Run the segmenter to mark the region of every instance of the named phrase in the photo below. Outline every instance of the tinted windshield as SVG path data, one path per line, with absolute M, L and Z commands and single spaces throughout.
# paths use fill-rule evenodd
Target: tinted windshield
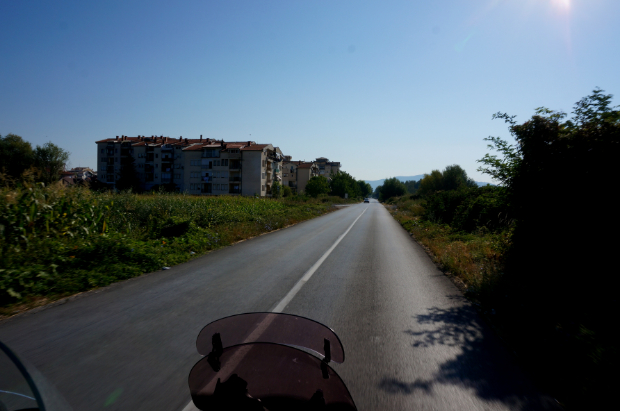
M 323 356 L 325 340 L 330 341 L 331 355 L 331 360 L 340 363 L 344 362 L 344 350 L 338 337 L 331 329 L 322 324 L 304 317 L 280 313 L 247 313 L 219 319 L 209 324 L 202 329 L 196 341 L 198 352 L 203 355 L 207 355 L 212 350 L 212 336 L 219 332 L 224 347 L 251 342 L 271 342 L 307 348 Z
M 222 383 L 227 382 L 234 373 L 247 385 L 247 393 L 253 397 L 261 400 L 265 407 L 272 411 L 283 409 L 302 409 L 318 390 L 322 391 L 327 409 L 352 410 L 356 409 L 352 398 L 344 383 L 331 367 L 321 363 L 319 359 L 307 353 L 292 347 L 269 343 L 254 343 L 225 348 L 220 358 L 221 367 L 218 372 L 214 371 L 206 357 L 198 362 L 190 372 L 189 385 L 193 401 L 200 409 L 209 409 L 216 400 L 214 394 L 218 380 Z M 328 378 L 324 378 L 324 372 L 327 373 Z

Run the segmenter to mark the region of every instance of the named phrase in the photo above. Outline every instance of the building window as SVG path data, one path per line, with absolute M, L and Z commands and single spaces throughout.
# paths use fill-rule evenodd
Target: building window
M 262 167 L 265 167 L 266 163 L 265 165 L 266 162 L 263 158 L 262 163 Z
M 238 154 L 239 152 L 239 150 L 237 149 L 231 149 L 229 152 L 232 154 Z
M 174 174 L 174 178 L 176 179 L 180 179 L 181 177 L 181 175 L 179 174 Z
M 265 179 L 266 177 L 266 173 L 263 172 L 262 175 L 262 179 Z
M 260 190 L 265 191 L 265 185 L 262 185 L 262 189 Z

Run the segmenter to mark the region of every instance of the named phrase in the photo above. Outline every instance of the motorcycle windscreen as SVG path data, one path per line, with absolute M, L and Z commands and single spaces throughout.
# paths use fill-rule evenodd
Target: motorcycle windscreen
M 284 410 L 308 410 L 315 409 L 312 405 L 311 399 L 321 389 L 326 410 L 356 410 L 354 402 L 345 384 L 335 371 L 316 357 L 293 347 L 270 343 L 251 343 L 224 348 L 219 360 L 219 372 L 214 370 L 206 357 L 195 364 L 189 375 L 189 386 L 193 402 L 201 410 L 231 409 L 239 403 L 228 397 L 222 396 L 221 391 L 216 392 L 216 386 L 221 383 L 232 385 L 233 381 L 238 389 L 241 381 L 242 395 L 246 393 L 255 399 L 259 399 L 262 406 L 271 411 Z M 247 409 L 255 409 L 251 407 L 243 407 Z
M 207 355 L 212 349 L 212 338 L 214 334 L 219 333 L 224 347 L 253 342 L 270 342 L 307 348 L 324 357 L 324 339 L 330 340 L 331 360 L 341 364 L 344 360 L 344 350 L 338 337 L 333 330 L 323 324 L 307 318 L 289 314 L 264 312 L 258 312 L 235 315 L 217 320 L 205 326 L 199 334 L 196 343 L 198 351 L 201 355 Z
M 0 342 L 0 411 L 6 411 L 37 409 L 43 411 L 71 411 L 71 407 L 51 383 L 31 364 L 25 358 L 20 358 L 6 345 Z
M 13 411 L 23 409 L 38 409 L 41 402 L 39 396 L 33 390 L 32 380 L 23 367 L 19 367 L 21 364 L 13 352 L 8 349 L 4 344 L 0 343 L 0 410 Z

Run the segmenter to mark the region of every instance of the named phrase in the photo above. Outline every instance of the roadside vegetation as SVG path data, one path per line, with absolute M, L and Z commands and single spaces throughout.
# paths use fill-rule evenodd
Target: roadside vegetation
M 369 183 L 362 180 L 357 180 L 348 173 L 342 171 L 331 175 L 329 180 L 323 176 L 315 176 L 310 179 L 307 184 L 305 190 L 308 195 L 315 197 L 326 195 L 352 198 L 363 198 L 369 196 L 372 192 L 372 188 Z
M 575 104 L 572 119 L 565 114 L 540 107 L 531 119 L 519 125 L 513 116 L 498 112 L 494 117 L 505 120 L 515 141 L 514 145 L 497 137 L 487 138 L 494 153 L 486 154 L 480 161 L 482 171 L 500 182 L 500 186 L 475 187 L 460 167 L 451 166 L 442 171 L 435 170 L 409 187 L 395 179 L 389 179 L 375 192 L 396 218 L 431 255 L 477 305 L 538 381 L 568 409 L 602 409 L 614 402 L 615 372 L 620 363 L 616 331 L 619 282 L 614 257 L 617 253 L 615 234 L 620 229 L 613 180 L 620 151 L 620 111 L 611 107 L 611 97 L 598 89 Z
M 59 298 L 102 286 L 184 262 L 191 258 L 232 243 L 318 216 L 336 209 L 335 204 L 360 200 L 324 196 L 316 198 L 300 195 L 292 195 L 278 199 L 231 196 L 201 197 L 161 192 L 146 194 L 99 192 L 90 190 L 86 187 L 64 187 L 58 183 L 49 186 L 31 181 L 22 181 L 16 186 L 5 186 L 0 192 L 0 316 L 10 315 L 21 309 L 43 304 Z

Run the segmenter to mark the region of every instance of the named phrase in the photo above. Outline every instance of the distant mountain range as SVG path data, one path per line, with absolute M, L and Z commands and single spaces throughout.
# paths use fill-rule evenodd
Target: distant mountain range
M 414 176 L 396 176 L 396 178 L 403 182 L 408 181 L 416 181 L 420 180 L 425 176 L 423 175 L 416 175 Z M 375 190 L 377 186 L 383 185 L 385 179 L 382 179 L 378 180 L 364 180 L 365 182 L 370 184 L 372 187 L 373 191 Z M 480 186 L 486 186 L 487 184 L 494 185 L 494 184 L 483 182 L 475 182 Z

